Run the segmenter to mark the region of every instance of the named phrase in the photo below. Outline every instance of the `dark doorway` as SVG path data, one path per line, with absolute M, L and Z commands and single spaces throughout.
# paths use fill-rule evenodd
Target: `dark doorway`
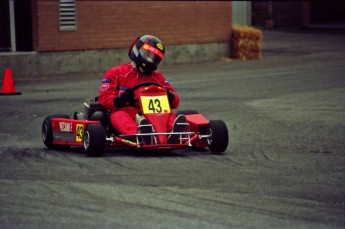
M 312 16 L 311 20 L 312 24 L 335 23 L 345 22 L 345 1 L 333 0 L 312 0 L 314 1 L 311 1 L 312 10 L 311 8 Z
M 16 51 L 33 51 L 32 25 L 31 0 L 13 0 L 14 5 L 15 33 Z M 10 0 L 0 0 L 0 51 L 15 51 L 11 49 L 11 28 L 10 23 L 11 25 L 10 18 Z
M 10 28 L 10 24 L 9 5 L 9 1 L 7 0 L 0 0 L 0 45 L 0 51 L 10 51 L 11 49 L 11 45 Z
M 15 12 L 15 17 L 16 39 L 16 43 L 17 51 L 32 51 L 33 47 L 32 28 L 32 21 L 31 4 L 31 0 L 15 0 L 15 4 L 14 8 Z

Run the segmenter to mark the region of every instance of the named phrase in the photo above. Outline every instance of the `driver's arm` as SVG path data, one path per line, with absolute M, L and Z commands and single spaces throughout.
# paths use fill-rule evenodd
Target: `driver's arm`
M 119 94 L 119 92 L 116 88 L 116 85 L 118 73 L 117 67 L 114 67 L 106 72 L 104 75 L 100 88 L 99 95 L 99 100 L 100 104 L 110 111 L 115 111 L 119 109 L 113 104 L 114 97 Z
M 180 100 L 180 99 L 178 95 L 175 91 L 171 84 L 168 81 L 161 73 L 157 72 L 156 71 L 156 76 L 160 84 L 166 88 L 167 90 L 169 100 L 171 108 L 174 109 L 178 107 Z

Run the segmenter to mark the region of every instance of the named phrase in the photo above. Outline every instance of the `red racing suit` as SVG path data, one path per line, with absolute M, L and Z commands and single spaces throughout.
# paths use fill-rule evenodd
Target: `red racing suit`
M 113 103 L 113 99 L 118 95 L 128 88 L 131 88 L 139 83 L 150 81 L 148 82 L 156 82 L 160 84 L 174 94 L 174 99 L 170 105 L 173 110 L 178 107 L 180 101 L 179 97 L 171 85 L 161 73 L 157 71 L 153 72 L 152 75 L 145 75 L 139 74 L 138 70 L 130 64 L 123 64 L 112 68 L 107 71 L 104 76 L 100 87 L 99 96 L 99 101 L 102 106 L 111 111 L 111 115 L 110 119 L 113 126 L 116 130 L 123 134 L 136 134 L 138 125 L 135 121 L 135 116 L 140 110 L 132 106 L 127 102 L 125 106 L 121 108 L 116 107 Z M 174 121 L 177 116 L 172 112 L 168 125 L 168 130 L 171 130 Z M 136 99 L 137 97 L 135 94 L 134 96 Z

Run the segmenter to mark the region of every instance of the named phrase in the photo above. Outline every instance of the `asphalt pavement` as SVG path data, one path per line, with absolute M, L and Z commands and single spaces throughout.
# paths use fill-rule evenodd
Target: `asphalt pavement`
M 328 33 L 323 30 L 277 31 L 264 30 L 262 60 L 240 61 L 222 57 L 220 61 L 171 65 L 162 65 L 161 70 L 176 89 L 181 98 L 180 110 L 190 109 L 197 110 L 209 119 L 223 119 L 227 125 L 230 135 L 230 145 L 224 154 L 212 154 L 207 150 L 179 150 L 157 153 L 140 152 L 118 149 L 110 150 L 101 158 L 89 158 L 79 149 L 60 151 L 46 149 L 41 140 L 41 126 L 45 117 L 51 114 L 72 114 L 76 111 L 83 111 L 83 101 L 97 94 L 103 73 L 82 72 L 77 74 L 51 76 L 33 80 L 15 79 L 17 89 L 22 95 L 0 97 L 0 220 L 1 228 L 203 228 L 345 228 L 345 35 L 341 32 Z

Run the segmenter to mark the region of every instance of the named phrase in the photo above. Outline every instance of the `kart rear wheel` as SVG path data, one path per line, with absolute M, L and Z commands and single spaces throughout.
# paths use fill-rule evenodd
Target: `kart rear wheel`
M 42 138 L 43 142 L 47 148 L 52 149 L 66 149 L 70 147 L 69 145 L 54 145 L 53 142 L 53 136 L 52 123 L 52 119 L 55 118 L 64 118 L 68 119 L 71 118 L 67 115 L 63 114 L 59 115 L 53 115 L 47 116 L 43 122 L 42 127 Z
M 95 157 L 102 156 L 105 150 L 106 146 L 106 132 L 103 126 L 99 124 L 89 124 L 86 128 L 83 138 L 83 143 L 84 149 L 88 156 Z
M 208 146 L 209 150 L 213 153 L 221 153 L 225 151 L 227 149 L 229 140 L 228 130 L 226 125 L 224 121 L 220 120 L 213 120 L 209 121 L 207 133 L 209 136 L 207 139 Z

